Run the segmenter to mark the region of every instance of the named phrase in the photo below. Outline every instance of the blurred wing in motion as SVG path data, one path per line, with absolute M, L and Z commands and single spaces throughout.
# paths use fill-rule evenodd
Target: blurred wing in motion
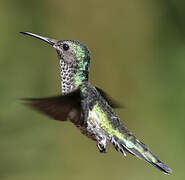
M 75 91 L 66 95 L 62 95 L 53 97 L 39 98 L 23 98 L 24 104 L 28 105 L 42 113 L 47 115 L 56 120 L 63 121 L 71 120 L 73 122 L 79 121 L 81 118 L 81 114 L 80 95 L 80 91 L 79 89 Z
M 124 108 L 124 106 L 120 104 L 120 103 L 115 100 L 104 91 L 101 89 L 97 87 L 96 88 L 100 94 L 108 103 L 112 108 Z

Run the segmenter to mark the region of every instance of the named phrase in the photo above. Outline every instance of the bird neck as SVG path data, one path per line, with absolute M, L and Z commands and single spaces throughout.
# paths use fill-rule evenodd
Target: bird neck
M 76 65 L 72 64 L 68 64 L 63 61 L 63 60 L 60 60 L 60 66 L 61 80 L 61 84 L 62 94 L 67 94 L 73 91 L 79 87 L 82 84 L 88 81 L 88 78 L 89 68 L 87 63 L 79 64 Z

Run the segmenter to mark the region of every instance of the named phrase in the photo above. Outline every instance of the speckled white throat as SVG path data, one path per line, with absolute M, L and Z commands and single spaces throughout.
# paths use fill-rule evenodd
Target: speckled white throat
M 66 63 L 62 60 L 60 60 L 60 68 L 61 80 L 61 84 L 62 94 L 66 94 L 74 90 L 75 89 L 74 80 L 73 78 L 75 73 L 75 68 L 70 64 Z

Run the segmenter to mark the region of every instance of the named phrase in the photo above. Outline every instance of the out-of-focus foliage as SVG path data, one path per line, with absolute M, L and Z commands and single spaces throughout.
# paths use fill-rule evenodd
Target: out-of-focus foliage
M 109 1 L 90 0 L 73 1 L 65 0 L 58 1 L 40 0 L 0 0 L 0 7 L 0 141 L 0 180 L 30 180 L 71 179 L 80 180 L 84 179 L 93 180 L 97 179 L 116 180 L 124 179 L 128 180 L 169 179 L 185 179 L 184 165 L 185 159 L 184 151 L 185 147 L 185 50 L 185 5 L 184 1 L 169 0 L 165 1 L 154 0 L 150 1 L 144 0 L 139 1 L 119 0 Z M 42 35 L 58 39 L 77 39 L 88 45 L 92 55 L 90 79 L 93 84 L 104 89 L 129 108 L 118 111 L 119 115 L 128 127 L 137 137 L 145 142 L 173 171 L 172 175 L 166 176 L 151 166 L 128 154 L 126 158 L 109 147 L 108 153 L 103 155 L 99 153 L 95 144 L 84 136 L 69 123 L 62 123 L 51 120 L 23 106 L 19 100 L 20 97 L 34 97 L 55 95 L 60 93 L 60 79 L 56 52 L 44 42 L 19 34 L 18 31 L 30 31 Z

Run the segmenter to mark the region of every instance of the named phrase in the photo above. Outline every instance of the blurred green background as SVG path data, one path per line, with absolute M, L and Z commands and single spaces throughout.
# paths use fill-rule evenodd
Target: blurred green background
M 84 179 L 93 180 L 97 179 L 118 180 L 179 179 L 185 179 L 185 86 L 185 1 L 171 0 L 153 0 L 149 1 L 143 0 L 138 1 L 120 0 L 109 1 L 105 0 L 88 0 L 75 1 L 63 0 L 59 1 L 39 0 L 26 1 L 22 0 L 0 0 L 0 7 L 0 180 L 50 180 L 71 179 L 80 180 Z M 113 97 L 118 100 L 128 108 L 116 110 L 120 117 L 135 135 L 151 148 L 153 152 L 173 170 L 173 174 L 169 176 L 165 175 L 146 163 L 128 154 L 126 159 L 121 153 L 117 153 L 112 147 L 108 148 L 108 153 L 103 155 L 99 153 L 95 143 L 80 134 L 72 124 L 54 121 L 22 105 L 18 98 L 25 97 L 51 96 L 60 93 L 60 84 L 59 67 L 55 50 L 47 44 L 36 39 L 19 34 L 18 31 L 28 31 L 53 38 L 60 39 L 73 39 L 81 41 L 88 45 L 91 52 L 91 65 L 90 80 L 92 84 L 104 89 Z

